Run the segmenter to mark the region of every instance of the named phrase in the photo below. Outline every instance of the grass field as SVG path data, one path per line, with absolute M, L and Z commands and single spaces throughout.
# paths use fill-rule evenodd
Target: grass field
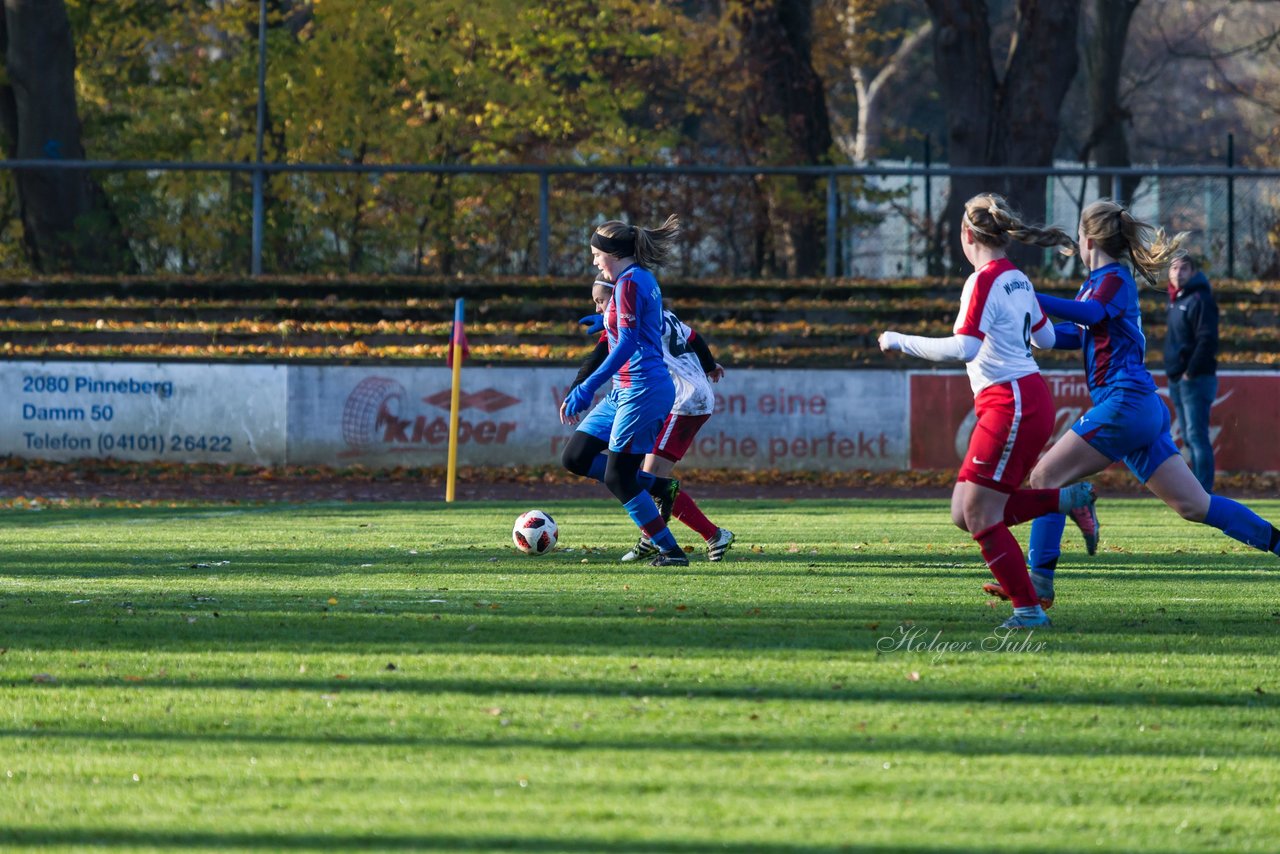
M 1276 851 L 1280 832 L 1280 561 L 1178 519 L 1153 500 L 1102 501 L 1103 548 L 1090 560 L 1069 528 L 1052 628 L 1002 642 L 993 631 L 1009 607 L 991 608 L 979 588 L 988 577 L 974 543 L 950 526 L 944 501 L 705 502 L 711 517 L 740 533 L 727 561 L 675 571 L 616 563 L 635 531 L 605 497 L 595 502 L 547 502 L 561 527 L 561 550 L 543 559 L 520 557 L 508 545 L 516 504 L 92 508 L 4 512 L 0 547 L 0 849 L 494 850 L 592 852 L 1064 851 Z M 1265 516 L 1280 519 L 1280 501 L 1254 503 Z

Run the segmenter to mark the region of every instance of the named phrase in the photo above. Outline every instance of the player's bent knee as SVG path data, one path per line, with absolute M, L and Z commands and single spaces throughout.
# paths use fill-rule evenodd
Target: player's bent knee
M 1179 501 L 1170 506 L 1185 520 L 1195 523 L 1203 523 L 1207 515 L 1207 507 L 1202 507 L 1199 502 Z
M 585 477 L 590 471 L 592 464 L 599 453 L 597 449 L 586 447 L 580 443 L 571 440 L 565 447 L 562 453 L 561 460 L 563 467 L 569 472 Z
M 625 503 L 633 498 L 642 491 L 634 473 L 617 471 L 612 469 L 607 469 L 603 481 L 606 487 L 619 501 Z
M 973 534 L 977 534 L 985 531 L 1000 523 L 1003 519 L 987 514 L 970 514 L 965 517 L 962 529 Z
M 1044 471 L 1033 470 L 1028 477 L 1027 484 L 1030 489 L 1039 489 L 1052 488 L 1049 484 L 1050 479 Z
M 584 466 L 579 454 L 571 446 L 567 446 L 562 453 L 561 460 L 562 466 L 568 471 L 574 474 L 580 475 L 584 475 L 587 469 Z

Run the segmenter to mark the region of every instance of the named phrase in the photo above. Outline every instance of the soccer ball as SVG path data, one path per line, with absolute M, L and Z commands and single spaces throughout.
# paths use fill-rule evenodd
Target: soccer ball
M 558 527 L 550 515 L 540 510 L 530 510 L 519 516 L 515 522 L 512 535 L 515 546 L 522 553 L 534 556 L 546 554 L 554 549 L 558 540 Z

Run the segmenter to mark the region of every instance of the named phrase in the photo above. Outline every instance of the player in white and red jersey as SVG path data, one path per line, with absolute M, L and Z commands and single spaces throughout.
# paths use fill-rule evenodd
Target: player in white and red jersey
M 713 384 L 724 376 L 724 368 L 716 362 L 705 340 L 669 310 L 663 309 L 662 355 L 675 386 L 675 401 L 659 432 L 652 450 L 645 458 L 642 474 L 652 476 L 652 483 L 640 482 L 650 490 L 663 517 L 674 517 L 703 537 L 707 544 L 709 561 L 720 561 L 735 539 L 733 533 L 712 523 L 672 475 L 673 468 L 687 452 L 699 431 L 715 408 Z M 602 316 L 612 294 L 613 286 L 609 281 L 598 280 L 593 283 L 592 299 L 600 315 L 589 315 L 579 320 L 593 331 L 596 318 Z M 574 382 L 574 386 L 592 373 L 608 353 L 608 343 L 602 332 L 596 348 L 585 360 Z M 634 561 L 657 553 L 657 547 L 642 533 L 635 547 L 623 556 L 622 561 Z
M 983 194 L 968 200 L 961 225 L 961 245 L 975 272 L 966 280 L 952 337 L 930 338 L 885 331 L 878 338 L 882 350 L 897 350 L 934 361 L 964 360 L 975 397 L 976 422 L 952 497 L 952 520 L 977 541 L 990 570 L 1014 604 L 1014 613 L 1002 626 L 1011 630 L 1049 625 L 1043 606 L 1030 578 L 1023 552 L 1008 525 L 1094 503 L 1092 487 L 1086 482 L 1062 489 L 1031 490 L 1019 488 L 1051 436 L 1057 411 L 1032 353 L 1032 347 L 1049 348 L 1055 343 L 1055 331 L 1039 306 L 1031 281 L 1005 257 L 1011 240 L 1042 246 L 1072 246 L 1071 238 L 1059 229 L 1030 228 L 1018 219 L 1000 195 Z

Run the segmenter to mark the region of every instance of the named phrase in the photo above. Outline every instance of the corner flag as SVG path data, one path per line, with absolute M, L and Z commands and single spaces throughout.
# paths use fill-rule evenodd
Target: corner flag
M 462 363 L 469 354 L 464 327 L 464 299 L 458 298 L 455 305 L 455 315 L 450 339 L 447 363 L 452 370 L 449 436 L 445 502 L 454 502 L 455 496 L 457 465 Z

